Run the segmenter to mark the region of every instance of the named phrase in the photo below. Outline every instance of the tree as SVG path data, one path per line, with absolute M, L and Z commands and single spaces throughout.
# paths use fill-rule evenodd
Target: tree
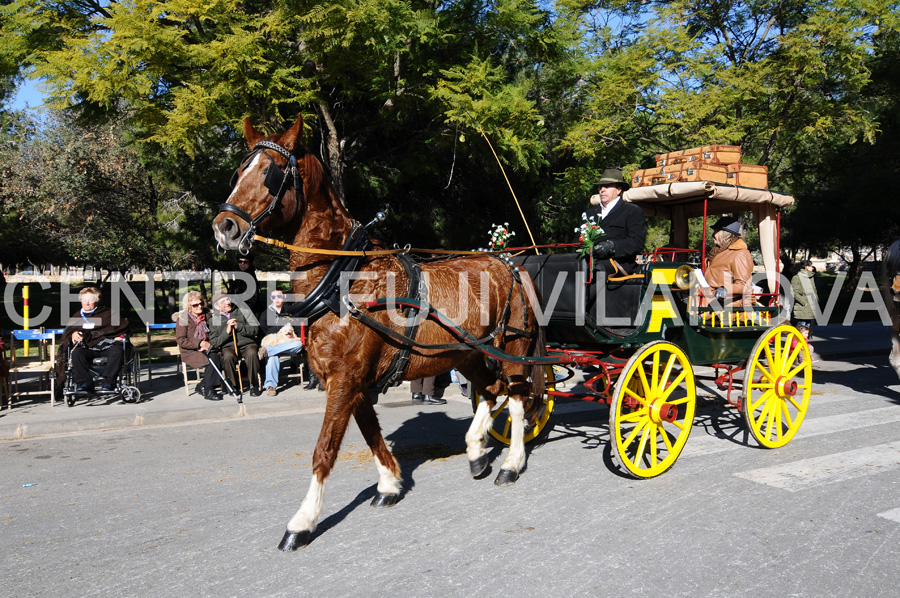
M 155 181 L 153 175 L 143 168 L 135 152 L 129 149 L 121 132 L 113 125 L 77 127 L 61 113 L 55 113 L 43 128 L 29 127 L 22 131 L 14 145 L 9 144 L 0 151 L 3 184 L 0 199 L 6 224 L 3 235 L 6 259 L 15 262 L 45 260 L 57 263 L 81 263 L 122 271 L 130 267 L 152 268 L 173 263 L 172 254 L 164 249 L 174 233 L 161 223 L 160 216 L 178 223 L 194 203 L 182 200 L 174 208 L 165 201 L 169 190 Z
M 900 33 L 895 29 L 883 29 L 875 38 L 875 48 L 867 64 L 871 71 L 871 78 L 863 93 L 871 99 L 874 117 L 879 124 L 879 131 L 874 144 L 836 142 L 822 144 L 816 151 L 816 161 L 797 170 L 799 202 L 796 209 L 790 213 L 787 222 L 790 233 L 787 241 L 795 246 L 804 246 L 820 253 L 836 250 L 850 252 L 849 276 L 854 283 L 857 279 L 861 262 L 881 247 L 885 247 L 900 236 L 900 205 L 896 200 L 896 182 L 900 177 L 900 105 L 896 102 L 900 92 Z
M 547 13 L 528 0 L 503 0 L 481 3 L 386 0 L 291 3 L 279 0 L 198 2 L 193 0 L 106 2 L 17 0 L 11 4 L 10 23 L 0 42 L 49 87 L 59 106 L 74 105 L 83 117 L 123 117 L 147 141 L 197 157 L 235 137 L 234 126 L 248 115 L 273 131 L 300 112 L 314 111 L 311 144 L 322 158 L 341 197 L 362 206 L 366 214 L 388 206 L 396 232 L 441 240 L 462 236 L 471 237 L 471 214 L 499 193 L 507 194 L 490 149 L 473 132 L 483 129 L 502 159 L 528 181 L 543 162 L 544 142 L 529 80 L 535 79 L 542 63 L 559 53 Z M 418 214 L 439 228 L 419 231 Z M 439 213 L 429 215 L 420 208 L 424 201 Z

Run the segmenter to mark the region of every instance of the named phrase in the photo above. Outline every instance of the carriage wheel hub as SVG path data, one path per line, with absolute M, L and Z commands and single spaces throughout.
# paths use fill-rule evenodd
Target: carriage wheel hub
M 664 421 L 671 422 L 675 421 L 677 417 L 677 409 L 674 405 L 667 403 L 663 400 L 656 400 L 649 406 L 649 413 L 651 420 L 658 425 Z
M 798 386 L 796 382 L 786 377 L 779 377 L 775 384 L 775 390 L 779 397 L 795 396 L 797 393 Z

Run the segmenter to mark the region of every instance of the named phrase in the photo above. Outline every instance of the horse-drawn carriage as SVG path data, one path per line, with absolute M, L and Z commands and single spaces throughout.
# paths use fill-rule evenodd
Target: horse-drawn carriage
M 714 383 L 725 392 L 728 402 L 741 411 L 749 432 L 761 446 L 771 448 L 785 445 L 796 434 L 806 413 L 811 390 L 812 369 L 807 344 L 798 330 L 781 322 L 777 269 L 779 209 L 793 203 L 792 197 L 763 190 L 696 182 L 667 184 L 628 190 L 623 199 L 641 206 L 646 214 L 672 220 L 671 245 L 647 254 L 635 275 L 605 278 L 586 271 L 589 261 L 570 253 L 515 258 L 532 276 L 540 293 L 547 334 L 547 354 L 589 371 L 578 387 L 565 391 L 551 387 L 544 402 L 544 410 L 526 430 L 526 440 L 536 437 L 547 426 L 556 396 L 609 403 L 609 422 L 613 456 L 626 473 L 641 478 L 662 474 L 673 465 L 690 435 L 696 402 L 696 377 L 693 366 L 712 366 Z M 709 215 L 752 211 L 758 226 L 764 269 L 757 278 L 771 293 L 755 292 L 745 306 L 725 307 L 728 302 L 704 302 L 697 279 L 702 276 L 703 252 L 687 249 L 688 219 L 702 216 L 704 232 Z M 490 433 L 498 440 L 508 442 L 509 419 L 500 404 L 493 409 L 494 423 Z M 568 380 L 575 375 L 572 365 L 556 366 L 554 377 Z
M 515 483 L 525 464 L 524 442 L 545 429 L 558 390 L 545 387 L 545 373 L 556 364 L 598 368 L 585 384 L 584 398 L 609 402 L 614 454 L 626 471 L 637 477 L 657 476 L 673 465 L 689 436 L 696 402 L 694 365 L 710 365 L 723 372 L 716 380 L 731 393 L 737 372 L 745 370 L 739 406 L 755 439 L 765 447 L 782 446 L 795 434 L 805 416 L 811 389 L 811 368 L 807 345 L 797 329 L 776 323 L 777 307 L 757 304 L 743 309 L 724 309 L 695 299 L 690 282 L 699 264 L 695 252 L 679 249 L 658 249 L 636 275 L 609 279 L 609 290 L 587 283 L 584 262 L 570 255 L 521 258 L 518 265 L 484 254 L 416 264 L 405 249 L 388 249 L 371 242 L 365 227 L 351 217 L 328 182 L 320 162 L 306 149 L 302 139 L 302 118 L 283 134 L 264 136 L 245 120 L 245 135 L 252 151 L 237 171 L 232 192 L 212 224 L 219 248 L 247 253 L 256 241 L 290 248 L 295 297 L 292 314 L 310 319 L 307 341 L 309 364 L 326 387 L 327 407 L 314 453 L 309 490 L 278 547 L 287 551 L 309 544 L 322 509 L 325 482 L 334 465 L 349 419 L 354 417 L 375 458 L 379 479 L 372 506 L 396 505 L 402 493 L 400 466 L 384 442 L 371 396 L 371 388 L 459 369 L 476 395 L 475 415 L 465 438 L 471 475 L 478 477 L 489 467 L 486 444 L 489 432 L 510 444 L 495 481 L 500 486 Z M 646 212 L 672 219 L 673 246 L 687 246 L 687 222 L 690 217 L 749 210 L 757 216 L 769 288 L 777 293 L 778 209 L 793 202 L 790 197 L 768 192 L 698 183 L 676 184 L 630 190 L 624 199 L 640 204 Z M 293 241 L 291 245 L 260 235 L 277 230 Z

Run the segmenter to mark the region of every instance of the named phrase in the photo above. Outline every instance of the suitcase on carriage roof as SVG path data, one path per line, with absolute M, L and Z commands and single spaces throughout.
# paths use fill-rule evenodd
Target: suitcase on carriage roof
M 649 185 L 657 185 L 661 183 L 665 183 L 676 179 L 672 179 L 670 173 L 674 170 L 678 170 L 670 167 L 664 167 L 660 168 L 647 168 L 643 170 L 636 170 L 631 175 L 631 187 L 645 187 Z
M 732 164 L 739 163 L 741 159 L 741 151 L 740 146 L 720 145 L 708 145 L 656 155 L 655 159 L 658 167 L 668 166 L 681 163 L 703 162 L 709 164 Z
M 667 167 L 658 168 L 658 167 L 635 171 L 632 175 L 632 187 L 650 186 L 651 185 L 667 182 Z
M 686 165 L 680 172 L 678 180 L 687 182 L 698 181 L 710 181 L 716 183 L 728 183 L 728 172 L 726 166 L 717 164 L 708 164 L 704 162 Z
M 645 173 L 651 170 L 656 170 L 654 169 L 639 169 L 631 172 L 631 187 L 639 187 L 646 186 L 650 184 L 649 180 L 645 180 Z
M 768 170 L 767 166 L 746 164 L 732 164 L 726 166 L 728 173 L 728 178 L 727 183 L 732 185 L 762 189 L 768 189 Z

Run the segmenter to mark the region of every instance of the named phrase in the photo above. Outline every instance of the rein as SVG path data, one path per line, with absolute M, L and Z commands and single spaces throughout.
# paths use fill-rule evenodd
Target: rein
M 259 242 L 277 247 L 309 254 L 334 255 L 356 255 L 364 257 L 374 257 L 407 253 L 439 254 L 454 255 L 497 255 L 507 253 L 520 253 L 531 249 L 554 248 L 564 248 L 577 246 L 577 243 L 537 245 L 509 248 L 491 251 L 487 250 L 453 250 L 418 248 L 407 247 L 387 250 L 361 251 L 332 250 L 295 246 L 275 239 L 254 235 L 253 240 Z

